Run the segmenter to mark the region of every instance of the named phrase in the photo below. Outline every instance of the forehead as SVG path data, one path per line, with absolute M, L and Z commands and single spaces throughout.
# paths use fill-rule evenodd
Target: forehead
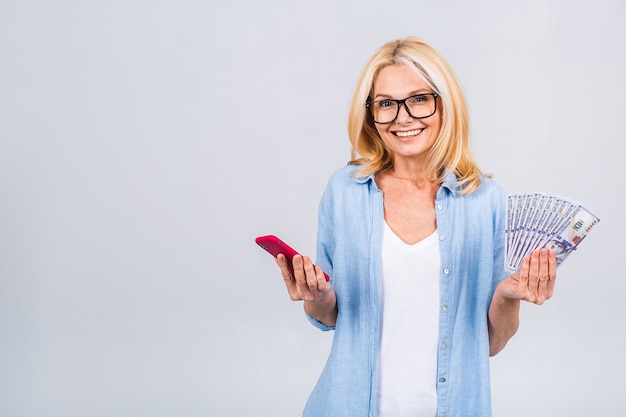
M 431 91 L 425 80 L 412 68 L 404 64 L 396 64 L 384 67 L 378 73 L 374 81 L 373 88 L 373 95 L 383 95 L 392 97 L 399 96 L 402 98 L 409 94 L 424 91 Z

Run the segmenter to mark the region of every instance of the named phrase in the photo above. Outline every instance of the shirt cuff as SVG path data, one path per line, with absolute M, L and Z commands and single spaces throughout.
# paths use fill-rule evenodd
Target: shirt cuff
M 305 314 L 307 318 L 314 326 L 323 331 L 327 331 L 334 330 L 336 326 L 328 326 L 322 323 L 310 315 L 305 313 Z

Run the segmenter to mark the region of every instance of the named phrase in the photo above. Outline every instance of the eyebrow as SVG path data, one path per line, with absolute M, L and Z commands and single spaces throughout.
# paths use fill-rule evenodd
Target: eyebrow
M 410 94 L 404 98 L 406 98 L 421 94 L 428 94 L 432 93 L 432 91 L 425 89 L 419 89 L 413 91 L 409 93 Z M 374 98 L 374 100 L 385 99 L 393 99 L 393 96 L 386 94 L 376 94 Z

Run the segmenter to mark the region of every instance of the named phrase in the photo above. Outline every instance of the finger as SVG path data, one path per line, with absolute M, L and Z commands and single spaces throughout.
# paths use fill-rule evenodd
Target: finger
M 308 291 L 308 287 L 307 282 L 306 273 L 304 269 L 304 258 L 300 255 L 295 255 L 292 260 L 292 263 L 295 281 L 300 291 Z
M 531 253 L 529 262 L 528 279 L 528 287 L 531 297 L 530 301 L 534 302 L 538 299 L 539 277 L 539 264 L 540 266 L 539 257 L 539 251 L 536 250 Z
M 557 268 L 556 255 L 555 251 L 551 250 L 548 251 L 549 255 L 548 257 L 549 273 L 550 278 L 551 282 L 556 280 L 557 272 Z
M 286 283 L 293 281 L 294 279 L 291 265 L 284 254 L 279 254 L 275 259 L 276 263 L 279 267 L 283 278 Z
M 316 273 L 315 268 L 309 256 L 303 256 L 303 262 L 306 279 L 306 281 L 309 291 L 313 292 L 318 290 L 318 285 Z
M 291 263 L 284 254 L 279 254 L 275 259 L 275 261 L 280 268 L 282 276 L 291 300 L 295 301 L 302 300 L 303 298 L 299 289 L 298 289 L 296 281 L 293 272 L 293 268 Z
M 523 261 L 520 270 L 518 274 L 518 286 L 522 289 L 524 293 L 528 293 L 528 278 L 530 266 L 530 257 L 523 258 Z
M 546 249 L 542 249 L 539 251 L 538 280 L 539 280 L 538 287 L 538 297 L 536 301 L 537 304 L 541 304 L 551 296 L 549 292 L 548 286 L 550 281 L 549 260 L 549 251 Z
M 327 289 L 327 285 L 331 285 L 326 281 L 326 277 L 323 271 L 320 266 L 314 266 L 315 270 L 317 285 L 317 287 L 319 291 L 323 291 Z
M 550 250 L 548 253 L 548 274 L 549 278 L 547 288 L 548 294 L 548 298 L 552 297 L 554 290 L 556 278 L 557 273 L 556 272 L 557 267 L 556 262 L 556 255 L 554 251 Z

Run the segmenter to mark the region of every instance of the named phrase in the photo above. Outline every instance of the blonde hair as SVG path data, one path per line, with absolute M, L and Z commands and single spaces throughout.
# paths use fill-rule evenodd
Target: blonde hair
M 391 169 L 393 165 L 393 155 L 384 145 L 365 106 L 366 102 L 370 101 L 374 83 L 379 72 L 384 68 L 391 65 L 403 64 L 413 69 L 439 97 L 441 105 L 441 126 L 439 135 L 434 144 L 427 159 L 426 172 L 436 173 L 433 179 L 442 182 L 452 171 L 456 174 L 462 194 L 468 194 L 479 188 L 482 174 L 473 158 L 469 142 L 469 120 L 466 102 L 458 80 L 448 63 L 437 51 L 424 41 L 414 37 L 407 38 L 386 43 L 372 56 L 360 74 L 349 111 L 348 132 L 352 147 L 350 164 L 361 164 L 355 175 L 364 176 Z

